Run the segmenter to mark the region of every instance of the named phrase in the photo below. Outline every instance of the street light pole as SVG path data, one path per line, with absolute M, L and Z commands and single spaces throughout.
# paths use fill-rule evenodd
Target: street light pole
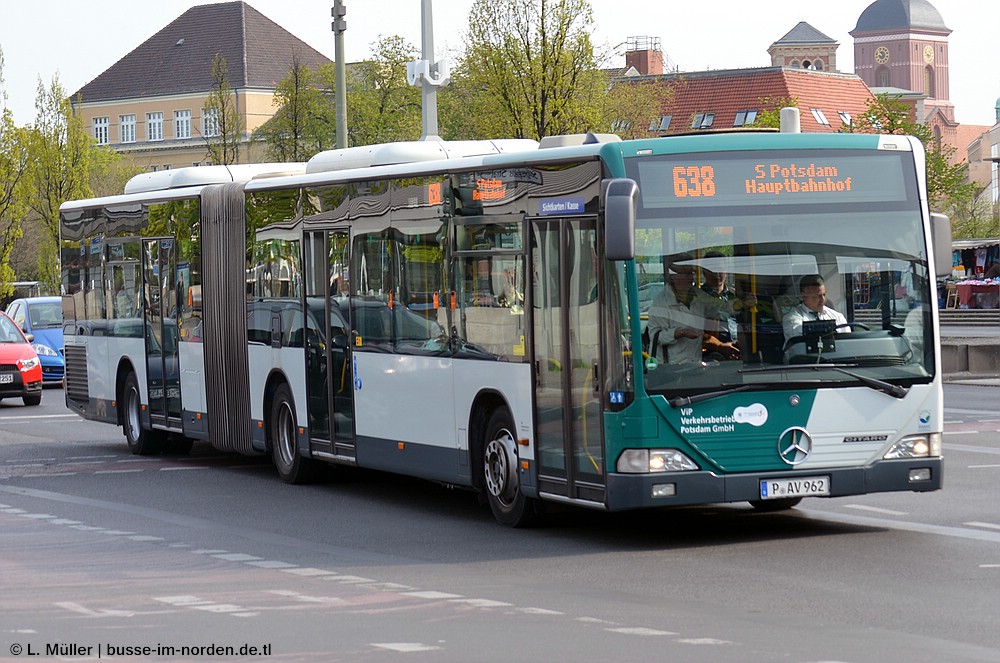
M 437 88 L 442 87 L 449 82 L 449 72 L 447 62 L 443 60 L 434 63 L 433 25 L 432 14 L 432 0 L 422 0 L 421 10 L 422 34 L 422 60 L 407 62 L 407 75 L 409 84 L 422 86 L 422 122 L 423 132 L 420 140 L 439 140 L 437 120 Z
M 347 120 L 346 97 L 346 66 L 344 52 L 344 33 L 346 29 L 346 8 L 343 0 L 334 0 L 334 4 L 331 10 L 331 14 L 334 19 L 331 26 L 335 36 L 335 99 L 336 121 L 336 145 L 338 149 L 347 147 Z

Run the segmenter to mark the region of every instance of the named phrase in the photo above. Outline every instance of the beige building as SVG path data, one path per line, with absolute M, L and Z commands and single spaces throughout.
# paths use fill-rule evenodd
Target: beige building
M 241 163 L 260 161 L 260 156 L 250 149 L 249 135 L 275 114 L 273 96 L 276 84 L 290 72 L 293 60 L 313 68 L 331 61 L 244 2 L 232 2 L 192 7 L 73 95 L 74 112 L 83 118 L 87 130 L 100 144 L 108 145 L 150 171 L 208 164 L 208 141 L 218 134 L 218 118 L 204 108 L 213 88 L 213 62 L 217 54 L 226 60 L 228 80 L 242 127 Z

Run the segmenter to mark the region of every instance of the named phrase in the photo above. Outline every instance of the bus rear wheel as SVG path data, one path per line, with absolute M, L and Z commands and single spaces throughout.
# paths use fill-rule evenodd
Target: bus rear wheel
M 536 515 L 536 506 L 533 500 L 524 496 L 520 485 L 517 450 L 514 424 L 510 414 L 504 408 L 493 412 L 487 424 L 483 454 L 484 482 L 486 495 L 494 517 L 500 524 L 511 527 L 523 527 L 532 523 Z
M 142 407 L 138 379 L 134 373 L 129 373 L 124 384 L 121 403 L 122 411 L 122 426 L 129 450 L 136 455 L 152 455 L 160 452 L 162 438 L 153 431 L 143 427 L 142 420 Z
M 274 464 L 281 479 L 287 483 L 294 484 L 308 483 L 314 479 L 316 474 L 316 461 L 303 457 L 299 451 L 297 439 L 297 425 L 294 402 L 290 389 L 285 383 L 276 388 L 270 412 L 269 421 L 272 457 Z

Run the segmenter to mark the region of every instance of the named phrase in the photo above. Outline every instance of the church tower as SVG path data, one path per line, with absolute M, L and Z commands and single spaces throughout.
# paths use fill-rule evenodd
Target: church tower
M 854 38 L 855 72 L 876 93 L 887 87 L 923 95 L 923 103 L 917 105 L 917 121 L 929 124 L 939 138 L 955 130 L 954 107 L 949 100 L 948 36 L 952 31 L 944 25 L 940 12 L 926 0 L 876 0 L 864 10 L 850 35 Z

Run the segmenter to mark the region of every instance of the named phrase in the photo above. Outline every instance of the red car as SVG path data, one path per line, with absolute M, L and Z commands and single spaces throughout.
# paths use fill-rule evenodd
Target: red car
M 11 397 L 21 397 L 26 406 L 40 405 L 42 396 L 42 368 L 38 357 L 30 342 L 30 338 L 26 336 L 6 313 L 0 312 L 0 399 Z

